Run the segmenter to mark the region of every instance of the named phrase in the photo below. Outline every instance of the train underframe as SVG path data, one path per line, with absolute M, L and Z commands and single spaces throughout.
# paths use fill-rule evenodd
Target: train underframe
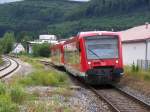
M 112 67 L 96 67 L 92 69 L 90 69 L 83 73 L 82 71 L 82 73 L 68 66 L 65 66 L 66 71 L 67 71 L 73 75 L 80 78 L 81 79 L 83 79 L 87 84 L 94 85 L 103 85 L 107 84 L 118 83 L 120 80 L 123 74 L 123 70 L 122 68 L 118 68 L 116 69 Z
M 84 74 L 86 74 L 84 78 L 85 82 L 92 85 L 100 85 L 107 84 L 118 83 L 120 80 L 123 74 L 123 69 L 120 68 L 116 69 L 112 68 L 114 67 L 96 67 L 94 68 L 89 70 Z

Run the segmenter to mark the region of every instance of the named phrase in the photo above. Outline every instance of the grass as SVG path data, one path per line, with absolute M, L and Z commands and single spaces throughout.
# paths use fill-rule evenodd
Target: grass
M 0 112 L 18 112 L 18 105 L 12 101 L 11 100 L 10 95 L 6 94 L 2 94 L 4 95 L 0 95 Z
M 61 95 L 65 97 L 69 96 L 73 93 L 67 91 L 69 90 L 67 88 L 69 84 L 69 81 L 67 76 L 66 74 L 53 70 L 47 69 L 46 70 L 44 65 L 37 61 L 37 59 L 30 57 L 24 56 L 20 56 L 21 60 L 30 64 L 33 66 L 33 72 L 25 76 L 21 75 L 21 77 L 19 74 L 14 76 L 13 77 L 8 83 L 4 83 L 0 82 L 0 112 L 19 112 L 20 110 L 19 106 L 27 106 L 27 111 L 34 112 L 46 112 L 61 111 L 70 112 L 70 109 L 60 103 L 59 99 L 53 99 L 50 104 L 46 102 L 42 101 L 43 102 L 37 101 L 36 100 L 41 96 L 38 96 L 33 93 L 27 93 L 25 90 L 26 87 L 32 86 L 50 86 L 59 87 L 53 92 L 52 96 L 55 95 Z
M 18 83 L 28 86 L 40 85 L 45 86 L 61 86 L 67 84 L 67 77 L 66 75 L 62 73 L 58 73 L 54 71 L 46 70 L 39 70 L 35 71 L 29 75 L 25 77 L 18 81 L 20 82 Z
M 148 81 L 149 83 L 150 79 L 150 70 L 146 70 L 138 69 L 140 70 L 136 69 L 133 69 L 133 67 L 127 66 L 125 66 L 125 74 L 128 76 L 130 76 L 143 81 Z
M 48 69 L 48 70 L 44 68 L 44 65 L 37 61 L 38 60 L 34 58 L 33 60 L 31 57 L 23 56 L 21 56 L 21 58 L 22 60 L 31 64 L 32 64 L 32 65 L 35 69 L 35 71 L 34 71 L 28 75 L 24 77 L 20 80 L 19 79 L 19 83 L 24 85 L 27 86 L 41 85 L 44 86 L 63 86 L 68 84 L 69 83 L 68 80 L 68 76 L 66 74 L 53 70 Z
M 16 85 L 14 86 L 10 89 L 10 92 L 11 100 L 16 103 L 21 104 L 26 100 L 27 93 L 25 91 L 21 86 Z
M 149 85 L 150 87 L 150 71 L 148 70 L 141 70 L 140 68 L 131 66 L 125 66 L 124 71 L 125 69 L 125 74 L 121 80 L 120 84 L 122 84 L 134 89 L 138 91 L 147 96 L 149 96 L 150 90 Z
M 1 55 L 0 56 L 0 66 L 3 62 Z
M 18 112 L 19 110 L 18 105 L 19 105 L 25 101 L 26 99 L 26 97 L 24 97 L 28 94 L 24 91 L 23 87 L 15 86 L 14 85 L 10 86 L 1 82 L 0 83 L 0 112 Z

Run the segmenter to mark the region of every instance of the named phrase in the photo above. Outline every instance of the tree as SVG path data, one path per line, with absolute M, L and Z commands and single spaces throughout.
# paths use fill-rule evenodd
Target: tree
M 6 32 L 1 40 L 0 48 L 2 48 L 2 53 L 6 54 L 12 51 L 15 40 L 14 37 L 15 39 L 15 37 L 13 32 Z

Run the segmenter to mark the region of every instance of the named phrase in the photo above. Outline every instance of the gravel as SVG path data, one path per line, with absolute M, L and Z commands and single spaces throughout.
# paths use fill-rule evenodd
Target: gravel
M 69 107 L 74 112 L 111 112 L 109 108 L 105 102 L 101 100 L 96 96 L 95 95 L 94 93 L 89 90 L 84 88 L 72 89 L 72 88 L 67 90 L 69 91 L 73 91 L 73 94 L 71 95 L 66 96 L 59 94 L 53 94 L 53 90 L 54 91 L 59 88 L 55 87 L 47 87 L 37 86 L 35 87 L 31 87 L 27 88 L 27 91 L 30 93 L 38 94 L 40 97 L 37 99 L 40 101 L 48 102 L 48 101 L 50 102 L 55 99 L 59 99 L 59 103 L 65 106 L 65 107 Z
M 141 92 L 137 90 L 135 90 L 127 86 L 121 86 L 121 89 L 132 95 L 136 97 L 142 101 L 148 103 L 150 106 L 150 96 L 147 96 L 145 95 Z
M 28 63 L 24 62 L 19 59 L 16 60 L 19 62 L 19 63 L 21 67 L 17 72 L 16 74 L 23 75 L 27 75 L 33 71 L 34 70 L 32 66 L 33 65 L 31 65 Z
M 89 90 L 82 88 L 78 91 L 76 91 L 74 97 L 71 97 L 70 99 L 70 103 L 71 101 L 70 105 L 72 108 L 76 105 L 81 106 L 80 109 L 81 112 L 111 112 L 109 109 L 109 108 L 106 103 L 101 100 L 94 95 L 96 94 L 94 94 Z

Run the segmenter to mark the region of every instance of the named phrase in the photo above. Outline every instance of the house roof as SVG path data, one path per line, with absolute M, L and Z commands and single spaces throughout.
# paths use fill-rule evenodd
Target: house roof
M 146 26 L 147 25 L 143 25 L 135 27 L 134 27 L 124 31 L 121 31 L 122 37 L 122 41 L 125 42 L 134 42 L 141 41 L 145 40 L 150 39 L 150 26 L 149 24 L 146 29 Z

